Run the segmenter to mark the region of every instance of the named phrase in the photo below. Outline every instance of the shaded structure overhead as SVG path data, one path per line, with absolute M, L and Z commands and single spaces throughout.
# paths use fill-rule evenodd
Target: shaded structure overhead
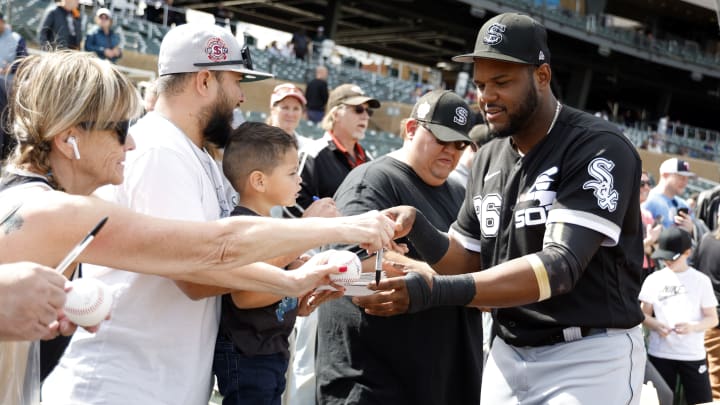
M 435 66 L 440 62 L 449 62 L 450 57 L 466 52 L 473 48 L 478 28 L 492 13 L 480 7 L 471 7 L 472 0 L 230 0 L 222 1 L 176 0 L 175 5 L 188 7 L 220 15 L 231 13 L 233 19 L 270 27 L 291 33 L 303 29 L 312 37 L 319 26 L 324 26 L 326 36 L 335 40 L 337 44 L 377 53 L 429 66 Z M 717 15 L 714 10 L 679 0 L 598 0 L 581 1 L 589 12 L 613 14 L 638 21 L 653 29 L 687 32 L 695 37 L 718 35 Z
M 232 12 L 232 18 L 289 32 L 304 30 L 312 37 L 320 26 L 324 26 L 326 35 L 338 44 L 433 67 L 439 62 L 448 62 L 450 57 L 464 52 L 473 47 L 476 33 L 482 22 L 470 15 L 468 5 L 452 0 L 441 1 L 433 0 L 414 1 L 410 0 L 364 0 L 360 1 L 340 0 L 235 0 L 204 2 L 193 0 L 178 0 L 174 4 L 217 14 Z

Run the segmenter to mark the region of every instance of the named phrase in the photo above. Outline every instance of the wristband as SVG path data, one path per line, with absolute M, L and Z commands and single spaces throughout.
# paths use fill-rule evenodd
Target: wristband
M 449 240 L 447 235 L 435 228 L 419 210 L 416 210 L 416 217 L 412 228 L 407 237 L 413 246 L 425 262 L 432 265 L 440 261 L 444 257 L 448 250 L 449 246 Z
M 431 290 L 421 275 L 415 272 L 411 272 L 406 275 L 406 286 L 410 300 L 408 313 L 415 313 L 430 308 L 442 306 L 466 306 L 471 302 L 476 293 L 475 282 L 471 274 L 448 276 L 433 276 L 433 286 Z

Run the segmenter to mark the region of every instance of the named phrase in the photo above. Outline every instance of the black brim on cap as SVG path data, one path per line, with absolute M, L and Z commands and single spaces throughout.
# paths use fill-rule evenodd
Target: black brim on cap
M 523 64 L 528 64 L 526 61 L 499 53 L 497 52 L 484 51 L 480 52 L 477 52 L 455 56 L 451 58 L 455 62 L 468 63 L 472 63 L 476 59 L 492 59 Z
M 447 127 L 443 125 L 432 123 L 426 122 L 424 123 L 427 128 L 435 137 L 441 141 L 448 142 L 455 142 L 457 141 L 468 142 L 473 149 L 476 150 L 476 144 L 467 136 L 457 131 Z
M 657 249 L 652 253 L 651 257 L 652 259 L 669 260 L 675 260 L 681 256 L 681 253 L 677 253 L 669 250 Z

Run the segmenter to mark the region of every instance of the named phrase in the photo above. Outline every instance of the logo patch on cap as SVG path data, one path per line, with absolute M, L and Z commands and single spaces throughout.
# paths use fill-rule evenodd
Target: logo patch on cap
M 487 30 L 486 34 L 483 39 L 483 43 L 487 45 L 496 45 L 500 43 L 503 39 L 502 33 L 504 33 L 506 29 L 506 25 L 498 23 L 493 23 Z
M 417 111 L 417 118 L 421 119 L 425 119 L 431 108 L 430 104 L 427 101 L 418 106 Z
M 467 109 L 463 107 L 457 107 L 455 111 L 455 115 L 453 118 L 453 122 L 454 122 L 459 125 L 465 125 L 467 122 L 467 118 L 469 113 Z
M 221 38 L 217 37 L 211 37 L 208 41 L 204 49 L 204 51 L 210 61 L 214 62 L 218 62 L 225 61 L 228 57 L 229 49 L 227 45 Z
M 544 61 L 545 60 L 545 56 L 543 52 L 541 51 L 540 51 L 538 56 L 538 60 L 540 61 Z

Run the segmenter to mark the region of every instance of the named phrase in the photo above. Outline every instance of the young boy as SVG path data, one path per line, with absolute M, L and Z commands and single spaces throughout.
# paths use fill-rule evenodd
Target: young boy
M 222 310 L 220 328 L 216 344 L 213 368 L 223 400 L 223 405 L 236 404 L 280 404 L 281 396 L 285 388 L 285 375 L 288 364 L 288 337 L 291 332 L 297 315 L 307 315 L 323 301 L 341 296 L 341 292 L 324 291 L 298 298 L 276 296 L 272 294 L 240 291 L 222 296 Z M 271 206 L 293 206 L 300 188 L 301 177 L 298 172 L 298 153 L 296 140 L 281 129 L 260 123 L 246 122 L 234 130 L 224 151 L 223 171 L 240 195 L 240 203 L 230 215 L 249 215 L 270 216 Z M 331 199 L 316 201 L 316 207 L 309 207 L 305 214 L 328 215 L 338 214 Z M 297 254 L 271 259 L 267 263 L 286 268 L 296 268 L 304 262 L 297 257 L 303 252 Z
M 709 277 L 689 266 L 687 260 L 690 254 L 692 244 L 690 234 L 676 225 L 662 231 L 659 237 L 658 248 L 652 255 L 653 259 L 663 260 L 667 267 L 649 275 L 643 283 L 639 296 L 645 317 L 643 323 L 650 331 L 648 349 L 649 359 L 670 387 L 675 387 L 678 374 L 683 385 L 687 403 L 694 404 L 712 401 L 704 343 L 704 332 L 718 324 L 718 316 L 716 310 L 717 301 Z

